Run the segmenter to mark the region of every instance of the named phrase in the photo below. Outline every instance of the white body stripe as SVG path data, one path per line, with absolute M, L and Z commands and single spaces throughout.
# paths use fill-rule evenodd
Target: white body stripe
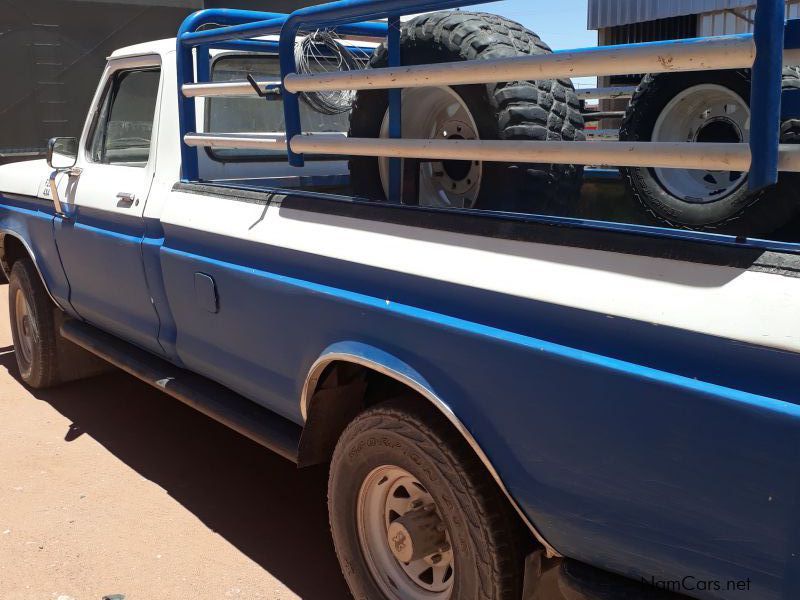
M 265 206 L 229 199 L 173 192 L 162 219 L 168 223 L 398 272 L 604 314 L 610 317 L 623 317 L 796 352 L 800 350 L 800 320 L 796 317 L 800 278 L 735 268 L 596 250 L 492 238 L 285 209 L 277 202 Z

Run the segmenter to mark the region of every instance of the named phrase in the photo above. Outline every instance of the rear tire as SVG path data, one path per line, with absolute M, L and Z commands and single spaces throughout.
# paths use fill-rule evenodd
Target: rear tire
M 328 491 L 329 513 L 333 540 L 342 570 L 356 600 L 410 600 L 416 598 L 495 600 L 518 598 L 521 592 L 522 563 L 519 530 L 507 503 L 463 439 L 432 410 L 393 401 L 371 408 L 360 415 L 347 427 L 337 444 L 331 465 Z M 415 510 L 424 510 L 424 506 L 430 507 L 423 517 L 434 519 L 439 525 L 429 530 L 416 529 L 417 536 L 396 535 L 389 526 L 415 517 Z M 426 531 L 441 531 L 442 538 L 432 545 L 434 553 L 406 563 L 397 558 L 398 549 L 407 550 L 405 543 L 418 550 Z
M 580 103 L 569 80 L 534 81 L 526 81 L 405 90 L 404 94 L 418 94 L 424 90 L 449 90 L 459 97 L 476 130 L 463 138 L 470 139 L 584 140 Z M 435 195 L 420 199 L 420 204 L 521 212 L 563 212 L 565 206 L 572 206 L 579 196 L 583 168 L 573 165 L 516 164 L 490 162 L 440 161 L 453 163 L 453 179 L 448 179 L 443 191 L 452 186 L 467 200 L 440 202 Z M 409 65 L 502 58 L 515 56 L 550 54 L 551 50 L 537 35 L 517 23 L 494 15 L 461 11 L 446 11 L 418 16 L 404 25 L 401 36 L 402 65 Z M 376 138 L 388 134 L 384 119 L 388 108 L 387 90 L 366 90 L 358 92 L 352 109 L 349 136 L 353 137 Z M 356 195 L 380 201 L 386 201 L 387 183 L 381 173 L 380 160 L 374 157 L 353 157 L 350 161 L 351 182 Z M 428 117 L 404 102 L 407 112 L 414 118 L 403 118 L 404 137 L 414 123 Z M 373 54 L 369 67 L 385 67 L 388 59 L 386 45 L 380 45 Z M 438 132 L 431 131 L 424 138 L 444 137 Z
M 645 168 L 621 168 L 629 192 L 647 212 L 660 222 L 675 227 L 738 235 L 752 236 L 768 234 L 785 225 L 799 213 L 800 203 L 796 192 L 800 177 L 794 173 L 781 173 L 779 184 L 753 194 L 747 188 L 747 174 Z M 620 132 L 620 141 L 700 141 L 746 142 L 749 138 L 749 114 L 742 114 L 742 109 L 749 111 L 750 71 L 739 70 L 650 75 L 645 76 L 638 88 L 626 113 Z M 701 101 L 704 93 L 722 98 L 727 92 L 732 103 L 724 105 L 724 99 L 717 102 L 721 106 L 732 106 L 732 112 L 729 116 L 723 111 L 716 117 L 712 108 L 708 117 L 700 117 L 702 109 L 710 108 Z M 783 68 L 783 89 L 800 87 L 800 75 L 797 68 Z M 797 143 L 785 126 L 782 130 L 782 143 Z M 666 118 L 668 114 L 679 113 L 685 111 L 685 127 L 680 126 L 678 117 Z

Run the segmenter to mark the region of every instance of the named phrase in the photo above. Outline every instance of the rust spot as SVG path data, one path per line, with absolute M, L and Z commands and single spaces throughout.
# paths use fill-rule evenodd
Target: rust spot
M 661 64 L 666 70 L 671 70 L 674 60 L 673 56 L 658 56 L 658 60 Z

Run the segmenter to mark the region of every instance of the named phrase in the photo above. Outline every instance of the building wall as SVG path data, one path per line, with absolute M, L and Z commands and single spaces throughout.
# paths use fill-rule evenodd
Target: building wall
M 736 34 L 752 32 L 755 9 L 754 4 L 735 11 L 716 11 L 698 14 L 698 35 L 703 36 Z M 800 18 L 800 0 L 788 0 L 786 13 L 788 19 L 795 19 Z
M 753 0 L 589 0 L 588 7 L 588 28 L 593 30 L 621 25 L 694 14 L 698 14 L 746 6 L 753 4 Z
M 174 34 L 179 24 L 193 9 L 185 6 L 159 6 L 151 4 L 100 3 L 90 1 L 26 0 L 4 3 L 0 13 L 0 80 L 4 83 L 5 93 L 0 96 L 0 153 L 9 158 L 27 158 L 29 153 L 40 154 L 51 136 L 78 136 L 107 56 L 116 48 L 150 39 L 164 38 Z
M 0 96 L 0 163 L 42 155 L 49 137 L 80 135 L 87 110 L 108 56 L 114 49 L 150 40 L 174 37 L 182 20 L 193 11 L 203 7 L 229 7 L 287 12 L 311 3 L 311 0 L 140 0 L 0 0 L 0 77 L 5 91 Z

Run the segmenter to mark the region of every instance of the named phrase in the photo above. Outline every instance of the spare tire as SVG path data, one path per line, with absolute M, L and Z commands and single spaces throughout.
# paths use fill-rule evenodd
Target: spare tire
M 748 236 L 768 234 L 785 225 L 797 215 L 800 203 L 796 192 L 800 177 L 793 173 L 781 173 L 779 184 L 755 193 L 749 192 L 746 173 L 678 169 L 622 168 L 621 172 L 631 195 L 658 221 L 676 227 Z M 737 70 L 647 75 L 641 82 L 625 115 L 620 132 L 621 141 L 695 142 L 745 142 L 749 140 L 750 116 L 749 102 L 751 82 L 749 70 Z M 800 87 L 800 74 L 797 68 L 785 68 L 783 74 L 783 89 Z M 784 127 L 782 142 L 791 143 L 796 140 L 786 138 L 787 131 Z
M 583 140 L 583 122 L 579 101 L 569 80 L 546 80 L 455 86 L 412 88 L 403 91 L 403 137 L 419 139 L 484 139 Z M 428 206 L 531 212 L 558 212 L 559 206 L 576 200 L 580 190 L 582 168 L 570 165 L 515 164 L 475 161 L 421 162 L 419 169 L 419 203 Z M 401 35 L 401 62 L 407 65 L 504 58 L 515 56 L 552 53 L 535 33 L 514 22 L 491 14 L 456 11 L 444 11 L 419 16 L 404 24 Z M 359 138 L 388 137 L 388 92 L 384 90 L 358 91 L 351 114 L 349 136 Z M 389 158 L 353 157 L 350 161 L 351 184 L 356 195 L 382 201 L 388 197 Z M 381 44 L 375 51 L 369 67 L 387 67 L 387 47 Z

